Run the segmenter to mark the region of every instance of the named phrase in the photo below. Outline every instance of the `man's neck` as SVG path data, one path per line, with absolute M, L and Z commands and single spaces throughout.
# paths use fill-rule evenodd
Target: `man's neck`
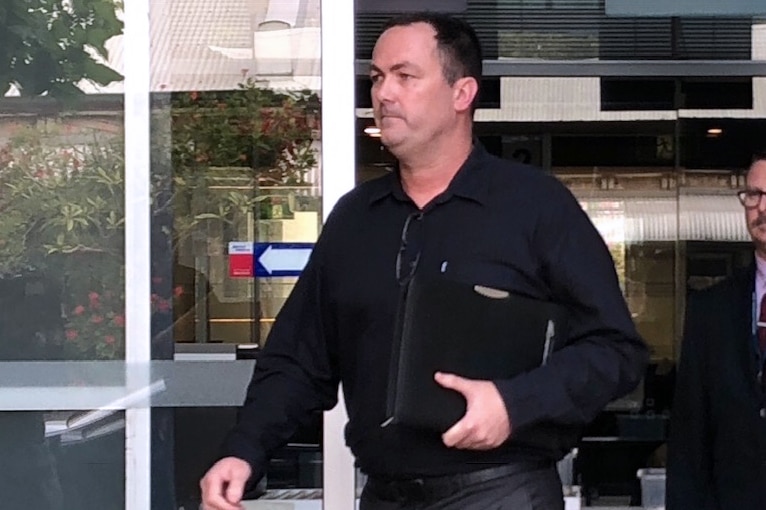
M 418 207 L 422 208 L 437 196 L 446 190 L 452 180 L 467 159 L 472 149 L 472 141 L 470 137 L 459 143 L 451 144 L 443 150 L 436 148 L 430 148 L 422 152 L 417 160 L 400 160 L 399 166 L 403 189 Z

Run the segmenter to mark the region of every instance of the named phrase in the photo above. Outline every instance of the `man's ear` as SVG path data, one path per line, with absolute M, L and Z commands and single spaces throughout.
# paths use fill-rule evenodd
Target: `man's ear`
M 455 111 L 465 111 L 470 109 L 479 88 L 476 79 L 472 77 L 462 77 L 457 80 L 453 86 L 454 95 L 453 96 Z

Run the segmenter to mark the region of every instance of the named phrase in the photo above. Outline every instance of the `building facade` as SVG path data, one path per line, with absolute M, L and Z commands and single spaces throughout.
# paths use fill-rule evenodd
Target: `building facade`
M 584 505 L 640 505 L 639 468 L 664 466 L 664 444 L 687 292 L 727 276 L 751 257 L 744 215 L 736 198 L 752 153 L 766 148 L 766 10 L 752 2 L 577 0 L 443 0 L 436 2 L 221 0 L 130 1 L 118 15 L 125 25 L 93 58 L 124 76 L 108 84 L 75 81 L 83 93 L 71 102 L 46 94 L 26 94 L 19 80 L 0 101 L 0 233 L 0 299 L 4 300 L 0 354 L 0 472 L 0 494 L 11 508 L 25 508 L 24 494 L 39 494 L 38 509 L 196 509 L 199 478 L 215 455 L 217 444 L 236 416 L 252 366 L 335 201 L 355 184 L 390 171 L 393 160 L 375 137 L 369 97 L 368 60 L 381 25 L 394 11 L 427 9 L 451 10 L 476 26 L 485 52 L 485 77 L 476 122 L 477 138 L 494 154 L 532 164 L 558 177 L 571 189 L 609 245 L 629 308 L 652 353 L 651 367 L 638 391 L 610 405 L 586 432 L 573 464 L 561 468 L 568 484 L 580 487 Z M 342 442 L 343 408 L 322 415 L 277 455 L 261 488 L 268 498 L 284 498 L 299 508 L 353 509 L 355 491 L 363 482 Z

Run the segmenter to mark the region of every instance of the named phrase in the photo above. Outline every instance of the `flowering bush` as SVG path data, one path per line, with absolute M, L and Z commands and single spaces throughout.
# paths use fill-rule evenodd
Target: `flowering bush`
M 55 135 L 32 129 L 23 132 L 0 151 L 0 251 L 0 274 L 22 274 L 29 269 L 42 272 L 59 281 L 63 290 L 61 298 L 65 327 L 64 356 L 77 359 L 116 359 L 124 356 L 124 248 L 124 160 L 121 140 L 116 138 L 93 139 L 87 143 L 72 147 L 64 147 L 53 142 Z
M 108 291 L 102 294 L 95 291 L 91 291 L 81 300 L 71 298 L 70 309 L 66 310 L 65 338 L 68 351 L 73 350 L 89 359 L 111 359 L 121 357 L 124 351 L 125 327 L 125 316 L 123 311 L 124 301 L 123 297 Z
M 67 348 L 64 350 L 83 355 L 89 359 L 112 359 L 121 357 L 124 351 L 125 331 L 124 296 L 120 293 L 106 291 L 102 293 L 91 290 L 87 294 L 71 300 L 71 309 L 66 310 L 65 336 Z M 165 298 L 156 293 L 151 294 L 151 311 L 155 314 L 164 314 L 173 313 L 174 299 L 183 296 L 183 287 L 176 285 L 172 299 Z

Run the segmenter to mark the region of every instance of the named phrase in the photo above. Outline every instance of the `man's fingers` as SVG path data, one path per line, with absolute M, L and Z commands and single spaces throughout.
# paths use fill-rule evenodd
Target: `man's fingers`
M 242 508 L 239 504 L 242 498 L 244 492 L 244 488 L 247 481 L 247 479 L 235 478 L 228 483 L 225 494 L 226 500 L 237 508 Z
M 434 376 L 435 381 L 443 387 L 457 391 L 465 396 L 469 390 L 471 381 L 462 377 L 452 374 L 440 372 L 436 372 Z
M 231 501 L 228 495 L 228 489 L 225 481 L 221 476 L 212 475 L 204 478 L 202 482 L 203 498 L 202 510 L 241 510 L 241 506 L 238 504 L 238 500 Z
M 476 424 L 472 425 L 468 420 L 462 419 L 445 432 L 442 436 L 443 443 L 448 447 L 460 449 L 485 450 L 490 449 L 496 446 L 483 430 L 481 426 Z
M 207 493 L 203 503 L 203 510 L 242 510 L 242 507 L 239 503 L 239 499 L 232 500 L 229 494 L 231 486 L 230 483 L 228 489 L 225 485 L 222 480 L 219 486 L 218 484 L 218 490 L 211 487 L 211 490 Z
M 464 448 L 464 444 L 469 433 L 465 425 L 465 419 L 461 419 L 446 431 L 442 436 L 443 443 L 448 447 L 455 448 Z
M 454 425 L 447 431 L 442 435 L 442 439 L 445 446 L 452 448 L 456 447 L 457 443 L 459 440 L 459 434 L 456 430 Z
M 465 397 L 467 406 L 465 415 L 442 435 L 442 440 L 445 446 L 452 448 L 478 450 L 485 450 L 495 448 L 507 440 L 510 434 L 510 422 L 504 402 L 496 387 L 492 382 L 467 379 L 452 374 L 436 373 L 435 380 L 441 385 L 459 392 Z
M 218 461 L 206 474 L 200 482 L 202 494 L 203 510 L 242 510 L 240 502 L 243 495 L 245 486 L 251 474 L 251 468 L 246 462 L 240 459 L 230 457 Z

